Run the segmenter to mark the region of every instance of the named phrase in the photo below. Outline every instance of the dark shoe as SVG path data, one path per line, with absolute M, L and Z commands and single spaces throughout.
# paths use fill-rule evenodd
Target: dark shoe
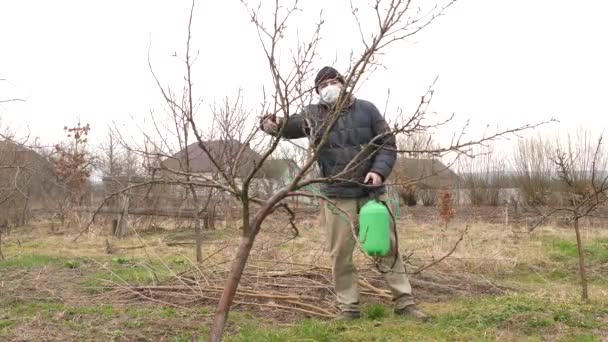
M 401 316 L 406 316 L 411 317 L 417 320 L 422 322 L 426 322 L 430 319 L 428 315 L 423 312 L 424 311 L 419 310 L 415 304 L 413 304 L 404 307 L 400 309 L 395 309 L 395 314 Z
M 335 320 L 342 321 L 347 321 L 359 319 L 361 316 L 359 311 L 342 311 L 336 316 Z

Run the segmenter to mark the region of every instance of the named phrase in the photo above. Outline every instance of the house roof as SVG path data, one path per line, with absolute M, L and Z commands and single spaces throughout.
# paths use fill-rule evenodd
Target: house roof
M 27 165 L 31 166 L 36 165 L 37 168 L 45 168 L 52 169 L 51 163 L 44 157 L 33 149 L 21 145 L 9 140 L 0 140 L 0 165 L 19 164 Z
M 420 158 L 398 158 L 393 169 L 392 177 L 405 177 L 409 180 L 417 181 L 417 183 L 432 188 L 437 188 L 455 186 L 459 180 L 459 176 L 439 160 L 438 159 Z
M 55 184 L 55 171 L 52 163 L 42 155 L 33 149 L 13 142 L 9 140 L 0 140 L 0 166 L 20 166 L 24 169 L 4 168 L 0 168 L 0 183 L 9 184 L 11 188 L 16 182 L 16 177 L 22 178 L 25 183 L 19 186 L 26 186 L 32 190 L 32 197 L 37 200 L 41 195 L 41 191 L 48 195 L 51 194 L 51 190 L 59 187 L 51 184 Z M 43 183 L 47 187 L 43 190 L 41 190 Z
M 245 146 L 237 140 L 215 140 L 202 142 L 213 158 L 217 163 L 220 169 L 225 170 L 235 167 L 235 176 L 242 177 L 252 171 L 255 163 L 261 159 L 260 155 L 248 146 Z M 187 146 L 187 148 L 162 161 L 162 165 L 168 168 L 182 171 L 186 170 L 186 149 L 189 159 L 189 163 L 191 171 L 199 173 L 214 173 L 219 170 L 216 166 L 197 142 Z M 239 154 L 242 147 L 243 150 L 239 157 Z M 238 156 L 238 162 L 236 160 Z

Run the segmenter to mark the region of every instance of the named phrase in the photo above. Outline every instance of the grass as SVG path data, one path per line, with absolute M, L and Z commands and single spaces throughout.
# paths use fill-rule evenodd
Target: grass
M 364 305 L 362 308 L 362 316 L 367 319 L 372 320 L 377 320 L 385 318 L 389 316 L 389 309 L 385 306 L 381 304 L 367 304 L 369 305 Z
M 608 300 L 600 294 L 608 294 L 608 284 L 595 279 L 592 271 L 590 291 L 592 302 L 585 303 L 578 301 L 577 249 L 570 230 L 547 229 L 538 234 L 515 236 L 502 226 L 472 225 L 467 235 L 453 256 L 437 267 L 444 271 L 462 270 L 478 273 L 491 280 L 518 290 L 503 296 L 479 296 L 472 298 L 451 298 L 438 303 L 422 303 L 422 308 L 432 314 L 434 320 L 425 324 L 394 316 L 391 307 L 380 303 L 367 303 L 362 306 L 362 319 L 354 322 L 335 322 L 307 319 L 288 325 L 281 325 L 246 312 L 231 312 L 225 341 L 493 341 L 497 340 L 538 341 L 546 339 L 560 341 L 602 341 L 608 337 Z M 20 238 L 20 246 L 9 240 L 4 250 L 8 260 L 0 261 L 0 274 L 7 274 L 14 279 L 0 277 L 0 281 L 13 281 L 13 290 L 25 285 L 22 297 L 4 297 L 0 286 L 0 340 L 25 331 L 48 335 L 32 336 L 31 340 L 87 340 L 93 337 L 105 340 L 137 340 L 143 336 L 151 340 L 179 341 L 206 340 L 212 307 L 194 307 L 186 309 L 140 303 L 124 305 L 113 303 L 88 302 L 88 294 L 100 292 L 110 282 L 146 285 L 154 284 L 170 275 L 168 268 L 175 272 L 190 268 L 194 252 L 190 246 L 169 248 L 159 243 L 160 234 L 133 239 L 111 240 L 112 245 L 125 247 L 149 244 L 149 249 L 124 249 L 112 256 L 104 253 L 105 237 L 85 238 L 76 244 L 71 242 L 73 237 L 34 235 Z M 403 246 L 422 260 L 445 254 L 462 228 L 457 227 L 447 236 L 435 229 L 404 225 L 402 234 Z M 309 258 L 319 259 L 316 245 L 308 246 L 305 241 L 323 241 L 314 230 L 303 230 L 301 238 L 259 258 L 273 260 L 287 255 L 296 256 L 305 264 Z M 585 236 L 585 249 L 588 263 L 593 267 L 608 262 L 608 239 L 605 233 Z M 65 296 L 48 296 L 49 292 L 30 294 L 31 288 L 55 289 L 55 283 L 44 283 L 44 273 L 60 273 L 47 281 L 71 282 L 75 292 Z M 230 234 L 217 232 L 215 238 L 224 239 Z M 79 298 L 78 302 L 67 302 L 59 298 Z M 36 279 L 36 286 L 26 283 Z
M 550 241 L 551 247 L 551 256 L 558 261 L 567 261 L 578 260 L 578 249 L 575 241 L 556 239 Z M 598 239 L 587 243 L 583 243 L 583 249 L 585 253 L 586 261 L 594 263 L 608 263 L 608 239 Z
M 188 268 L 188 265 L 184 262 L 176 262 L 175 258 L 168 266 L 158 261 L 149 261 L 138 258 L 114 257 L 100 265 L 103 268 L 87 275 L 85 279 L 84 284 L 90 293 L 97 293 L 103 290 L 107 285 L 116 284 L 147 285 L 155 284 L 166 279 L 172 275 Z
M 61 264 L 62 260 L 61 258 L 53 256 L 29 254 L 30 255 L 19 255 L 12 257 L 7 258 L 6 260 L 0 261 L 0 269 L 17 268 L 28 268 L 43 267 L 49 265 L 56 265 Z
M 96 293 L 111 283 L 148 285 L 156 282 L 169 276 L 169 270 L 161 262 L 148 262 L 139 258 L 116 257 L 108 258 L 84 258 L 76 259 L 45 255 L 17 255 L 0 262 L 0 269 L 28 269 L 46 267 L 51 267 L 71 269 L 79 269 L 85 266 L 91 269 L 97 269 L 84 276 L 83 281 L 84 286 L 89 289 L 89 293 Z M 171 263 L 170 268 L 174 273 L 187 268 L 186 263 L 177 261 Z
M 105 267 L 104 269 L 88 275 L 86 279 L 85 285 L 93 292 L 111 284 L 149 285 L 155 282 L 156 278 L 154 269 L 145 265 L 141 264 L 137 265 L 118 266 L 114 265 Z
M 578 252 L 576 241 L 572 237 L 571 231 L 567 229 L 554 231 L 550 234 L 544 233 L 532 236 L 520 246 L 520 250 L 516 257 L 516 262 L 512 268 L 505 268 L 498 278 L 518 287 L 523 288 L 533 288 L 551 283 L 568 284 L 576 284 L 580 283 L 578 265 Z M 583 243 L 585 254 L 585 263 L 587 267 L 587 276 L 589 284 L 600 285 L 604 286 L 608 284 L 608 280 L 603 272 L 593 270 L 608 262 L 608 240 L 602 232 L 599 238 L 587 238 Z
M 592 304 L 579 303 L 575 301 L 567 303 L 554 302 L 548 298 L 540 298 L 528 295 L 515 295 L 511 296 L 488 298 L 481 300 L 476 299 L 460 301 L 458 306 L 451 311 L 441 315 L 437 323 L 440 327 L 459 327 L 465 329 L 472 328 L 478 330 L 485 330 L 497 327 L 517 327 L 521 330 L 530 333 L 539 328 L 551 327 L 557 324 L 563 324 L 572 328 L 595 328 L 600 324 L 596 319 L 596 315 L 605 315 L 602 309 Z
M 598 342 L 600 341 L 598 337 L 592 335 L 586 334 L 577 334 L 575 335 L 569 336 L 563 339 L 564 342 Z
M 162 333 L 172 338 L 175 332 L 184 335 L 184 331 L 188 331 L 204 322 L 201 318 L 200 310 L 189 310 L 177 312 L 174 308 L 166 307 L 159 305 L 143 305 L 136 307 L 110 305 L 106 304 L 72 305 L 56 301 L 32 301 L 25 303 L 15 303 L 0 308 L 0 317 L 5 316 L 11 318 L 6 320 L 0 320 L 0 336 L 6 335 L 16 326 L 22 326 L 31 324 L 35 325 L 44 320 L 46 327 L 53 327 L 60 332 L 69 332 L 90 334 L 95 333 L 100 334 L 109 340 L 120 337 L 128 332 L 133 333 L 146 330 L 157 325 L 166 325 L 170 328 Z
M 325 322 L 314 320 L 305 320 L 293 326 L 280 328 L 265 326 L 251 322 L 245 322 L 239 332 L 231 336 L 227 341 L 291 341 L 298 340 L 321 341 L 391 341 L 414 340 L 443 341 L 493 341 L 508 331 L 517 333 L 516 340 L 541 340 L 544 333 L 559 329 L 570 335 L 565 341 L 595 341 L 591 331 L 602 326 L 601 318 L 608 318 L 608 311 L 602 308 L 607 302 L 586 304 L 573 301 L 564 303 L 527 295 L 506 296 L 458 300 L 440 304 L 429 305 L 425 308 L 435 316 L 431 323 L 424 324 L 386 314 L 386 308 L 376 305 L 367 307 L 366 319 L 352 322 Z M 377 317 L 372 313 L 382 313 Z
M 4 334 L 8 333 L 9 330 L 13 323 L 11 321 L 5 320 L 0 320 L 0 336 L 4 335 Z

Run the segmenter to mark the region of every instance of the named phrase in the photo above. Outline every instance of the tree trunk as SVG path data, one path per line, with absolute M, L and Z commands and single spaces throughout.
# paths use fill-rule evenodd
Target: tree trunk
M 193 201 L 194 211 L 195 216 L 194 219 L 195 227 L 196 251 L 196 259 L 198 263 L 202 262 L 203 258 L 202 251 L 202 247 L 203 241 L 201 223 L 201 212 L 199 204 L 199 198 L 195 188 L 191 183 L 189 189 L 191 193 Z
M 202 262 L 203 258 L 202 251 L 203 239 L 202 234 L 201 223 L 201 219 L 199 214 L 198 213 L 195 219 L 195 225 L 196 247 L 196 259 L 198 263 Z
M 221 341 L 221 338 L 228 315 L 230 307 L 237 289 L 255 238 L 255 233 L 251 233 L 247 236 L 242 237 L 239 246 L 237 255 L 233 263 L 231 271 L 227 280 L 218 305 L 211 331 L 210 342 L 217 342 Z M 257 230 L 255 226 L 251 228 Z
M 0 229 L 0 258 L 1 260 L 5 260 L 5 258 L 2 251 L 2 232 Z
M 271 213 L 272 209 L 281 199 L 285 198 L 286 190 L 277 193 L 265 203 L 250 222 L 249 204 L 246 192 L 244 195 L 242 218 L 243 230 L 244 233 L 241 239 L 236 256 L 232 263 L 232 267 L 229 275 L 226 281 L 217 309 L 211 329 L 210 338 L 209 342 L 220 342 L 231 305 L 237 289 L 255 239 L 260 229 L 263 220 Z
M 207 230 L 216 228 L 215 223 L 215 206 L 209 206 L 205 212 L 205 213 L 203 217 L 203 229 Z
M 30 195 L 30 191 L 28 188 L 27 197 L 26 196 L 25 201 L 21 214 L 20 220 L 20 225 L 22 226 L 26 224 L 27 224 L 29 216 L 29 207 Z
M 579 218 L 575 216 L 574 223 L 574 227 L 576 235 L 577 244 L 579 260 L 579 270 L 581 279 L 582 293 L 582 300 L 588 300 L 588 289 L 586 275 L 584 256 L 584 252 L 582 244 L 579 226 Z
M 120 238 L 124 238 L 127 234 L 128 226 L 128 220 L 129 210 L 128 212 L 129 206 L 129 202 L 130 202 L 128 194 L 123 194 L 122 197 L 122 211 L 118 220 L 118 222 L 115 235 Z
M 211 204 L 209 207 L 208 216 L 207 214 L 208 222 L 208 227 L 205 227 L 209 229 L 214 229 L 216 228 L 215 224 L 216 216 L 216 206 L 215 204 Z
M 111 224 L 111 231 L 113 236 L 115 236 L 117 235 L 118 225 L 119 219 L 115 218 L 116 219 L 112 219 Z

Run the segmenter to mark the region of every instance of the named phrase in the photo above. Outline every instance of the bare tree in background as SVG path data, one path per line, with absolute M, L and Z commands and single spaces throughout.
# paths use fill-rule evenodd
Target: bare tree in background
M 566 197 L 565 203 L 561 206 L 555 207 L 546 212 L 541 208 L 536 208 L 541 216 L 541 220 L 532 230 L 537 227 L 548 218 L 558 215 L 566 215 L 575 232 L 578 254 L 579 273 L 581 281 L 581 296 L 584 301 L 589 299 L 585 261 L 585 253 L 581 235 L 580 220 L 586 217 L 592 217 L 598 208 L 605 207 L 608 202 L 608 155 L 603 143 L 603 134 L 594 140 L 589 132 L 580 130 L 573 136 L 569 134 L 565 143 L 557 140 L 556 147 L 549 157 L 554 164 L 561 191 Z
M 9 134 L 4 134 L 4 138 L 0 142 L 0 209 L 3 219 L 7 220 L 7 228 L 9 219 L 13 225 L 23 225 L 27 220 L 27 213 L 32 192 L 31 186 L 32 178 L 35 174 L 37 160 L 34 152 L 26 148 L 23 144 L 16 141 Z
M 440 155 L 431 152 L 440 148 L 440 145 L 433 138 L 433 134 L 426 131 L 428 127 L 420 127 L 421 131 L 408 134 L 400 135 L 397 139 L 397 145 L 400 150 L 409 151 L 409 152 L 403 154 L 403 157 L 432 159 Z
M 139 155 L 122 144 L 114 129 L 109 127 L 107 138 L 99 147 L 96 163 L 97 168 L 103 178 L 104 196 L 106 191 L 115 191 L 129 186 L 138 181 L 143 172 L 142 168 L 143 162 Z M 136 206 L 141 205 L 145 200 L 145 196 L 141 199 L 142 191 L 136 192 L 127 191 L 116 197 L 106 202 L 106 205 L 112 208 L 116 211 L 117 216 L 112 222 L 112 234 L 120 238 L 125 237 L 129 232 L 129 213 L 134 201 Z
M 52 164 L 48 161 L 41 148 L 37 139 L 33 139 L 27 133 L 18 138 L 9 128 L 5 127 L 0 135 L 0 213 L 5 221 L 4 225 L 6 230 L 11 226 L 18 226 L 26 224 L 30 218 L 32 206 L 42 206 L 50 204 L 50 199 L 59 193 Z M 0 105 L 4 108 L 5 104 L 25 101 L 22 99 L 0 94 Z M 0 82 L 10 82 L 5 79 L 0 79 Z
M 59 193 L 52 164 L 43 155 L 36 139 L 32 139 L 27 136 L 23 138 L 16 138 L 12 132 L 6 131 L 0 135 L 0 214 L 9 221 L 9 226 L 20 226 L 26 224 L 31 217 L 31 209 L 37 207 L 48 207 L 50 200 Z
M 63 224 L 68 215 L 75 208 L 88 203 L 91 193 L 89 178 L 94 164 L 94 157 L 88 149 L 88 136 L 90 129 L 90 124 L 82 125 L 79 121 L 75 126 L 71 127 L 65 126 L 64 130 L 67 138 L 61 143 L 55 145 L 55 153 L 52 159 L 57 180 L 64 188 L 65 194 L 62 198 L 57 198 L 55 202 L 57 206 L 59 216 Z
M 111 126 L 106 138 L 103 143 L 99 146 L 99 150 L 98 155 L 99 155 L 97 168 L 99 168 L 103 177 L 113 177 L 123 175 L 123 170 L 125 166 L 125 155 L 119 140 L 113 132 Z
M 554 148 L 549 140 L 540 136 L 520 140 L 516 146 L 513 157 L 513 165 L 515 170 L 517 183 L 522 192 L 523 199 L 529 206 L 540 206 L 549 204 L 551 199 L 552 183 L 554 178 L 555 172 L 554 164 L 550 158 Z
M 473 157 L 467 158 L 461 158 L 458 163 L 458 167 L 462 180 L 462 185 L 471 204 L 478 206 L 485 205 L 496 206 L 500 205 L 501 196 L 501 189 L 505 189 L 509 181 L 506 168 L 507 165 L 503 158 L 496 154 L 491 147 L 482 147 L 479 149 L 474 149 Z
M 26 188 L 31 178 L 32 173 L 32 169 L 27 167 L 30 158 L 24 158 L 23 155 L 25 151 L 24 142 L 20 142 L 15 139 L 12 132 L 7 128 L 0 136 L 0 211 L 3 215 L 5 220 L 10 217 L 16 224 L 25 224 L 27 209 L 30 197 Z M 15 102 L 23 101 L 22 99 L 10 97 L 4 97 L 4 95 L 0 95 L 0 105 Z M 5 78 L 0 78 L 0 82 L 9 82 Z M 4 225 L 7 231 L 9 225 L 7 220 Z M 21 209 L 21 216 L 15 213 Z
M 406 162 L 400 162 L 409 159 L 434 159 L 438 156 L 428 152 L 439 148 L 439 146 L 432 137 L 432 134 L 427 133 L 421 126 L 421 131 L 415 131 L 408 134 L 404 134 L 397 137 L 397 146 L 399 150 L 408 151 L 412 151 L 400 155 L 391 175 L 397 192 L 403 201 L 409 206 L 413 206 L 417 204 L 419 197 L 425 206 L 433 202 L 437 198 L 435 190 L 429 189 L 419 184 L 420 179 L 434 175 L 432 171 L 428 170 L 426 175 L 419 175 L 407 169 L 408 166 Z

